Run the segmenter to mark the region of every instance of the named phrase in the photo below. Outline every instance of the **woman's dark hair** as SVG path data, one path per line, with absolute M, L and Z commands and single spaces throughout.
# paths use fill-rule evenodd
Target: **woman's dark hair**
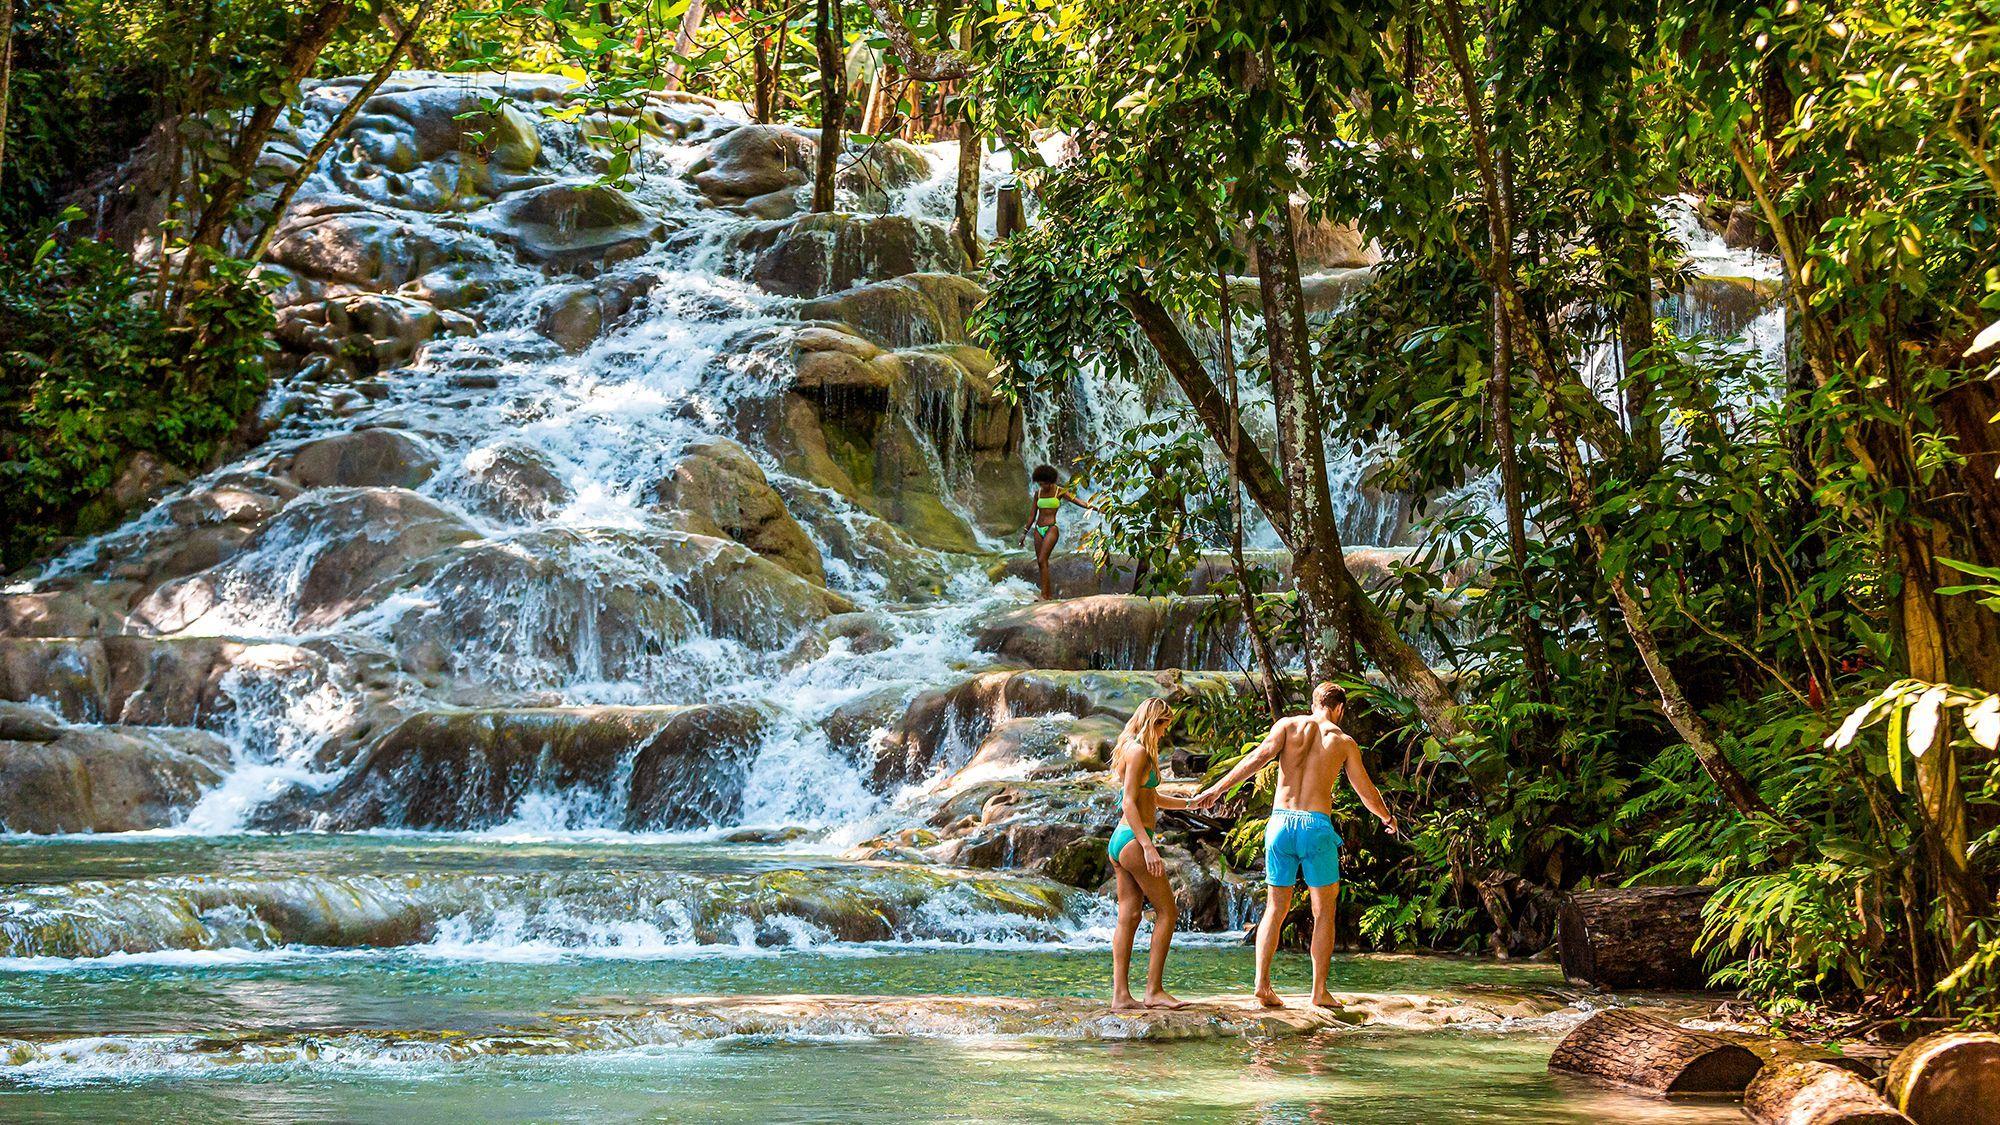
M 1047 464 L 1041 464 L 1034 468 L 1031 475 L 1032 481 L 1039 485 L 1048 485 L 1057 483 L 1059 479 L 1059 472 L 1054 466 Z

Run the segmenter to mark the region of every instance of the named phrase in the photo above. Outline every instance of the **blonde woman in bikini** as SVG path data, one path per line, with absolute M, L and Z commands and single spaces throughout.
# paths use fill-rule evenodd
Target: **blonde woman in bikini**
M 1177 917 L 1175 898 L 1153 833 L 1159 808 L 1189 808 L 1188 799 L 1157 793 L 1159 742 L 1174 720 L 1173 712 L 1162 699 L 1152 698 L 1142 703 L 1120 733 L 1112 754 L 1113 773 L 1122 786 L 1122 818 L 1107 847 L 1117 882 L 1118 914 L 1113 943 L 1113 1010 L 1176 1009 L 1186 1005 L 1163 989 L 1163 973 Z M 1143 1000 L 1135 1000 L 1128 985 L 1136 932 L 1148 901 L 1154 907 L 1155 921 L 1149 954 L 1147 985 Z
M 1057 518 L 1060 507 L 1066 501 L 1093 511 L 1100 510 L 1060 485 L 1060 475 L 1053 465 L 1043 464 L 1036 467 L 1032 472 L 1034 512 L 1023 534 L 1032 536 L 1038 565 L 1042 599 L 1049 600 L 1054 598 L 1050 560 L 1060 534 Z

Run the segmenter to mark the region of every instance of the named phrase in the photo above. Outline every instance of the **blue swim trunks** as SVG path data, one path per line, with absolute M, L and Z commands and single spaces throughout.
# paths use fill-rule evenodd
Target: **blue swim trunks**
M 1343 840 L 1326 813 L 1286 809 L 1273 809 L 1265 832 L 1266 883 L 1271 886 L 1290 887 L 1296 884 L 1302 872 L 1308 887 L 1315 888 L 1336 884 L 1340 881 L 1339 850 Z

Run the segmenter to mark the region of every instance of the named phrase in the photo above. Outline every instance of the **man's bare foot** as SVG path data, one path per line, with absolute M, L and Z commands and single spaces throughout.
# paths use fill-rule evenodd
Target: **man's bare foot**
M 1339 1004 L 1331 994 L 1323 992 L 1313 994 L 1312 1002 L 1315 1006 L 1329 1008 L 1339 1008 Z
M 1110 1008 L 1115 1011 L 1126 1011 L 1143 1010 L 1146 1006 L 1129 995 L 1115 997 Z
M 1269 1009 L 1277 1009 L 1286 1007 L 1282 998 L 1272 989 L 1266 987 L 1255 992 L 1255 996 L 1262 1007 Z
M 1163 991 L 1147 993 L 1144 1006 L 1150 1009 L 1171 1010 L 1178 1010 L 1187 1006 L 1185 1002 Z

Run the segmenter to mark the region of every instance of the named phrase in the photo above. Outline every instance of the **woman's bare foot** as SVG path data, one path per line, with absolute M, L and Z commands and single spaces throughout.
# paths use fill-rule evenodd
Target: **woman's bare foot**
M 1313 994 L 1312 1002 L 1315 1006 L 1329 1008 L 1339 1008 L 1339 1004 L 1331 994 L 1323 992 Z
M 1145 1008 L 1164 1010 L 1176 1010 L 1186 1007 L 1186 1002 L 1182 1001 L 1163 991 L 1148 992 L 1144 1004 Z
M 1115 997 L 1110 1008 L 1115 1011 L 1124 1011 L 1143 1010 L 1146 1006 L 1128 994 L 1123 996 Z
M 1284 1008 L 1286 1006 L 1283 1000 L 1273 989 L 1266 987 L 1255 992 L 1255 996 L 1262 1007 L 1272 1009 Z

